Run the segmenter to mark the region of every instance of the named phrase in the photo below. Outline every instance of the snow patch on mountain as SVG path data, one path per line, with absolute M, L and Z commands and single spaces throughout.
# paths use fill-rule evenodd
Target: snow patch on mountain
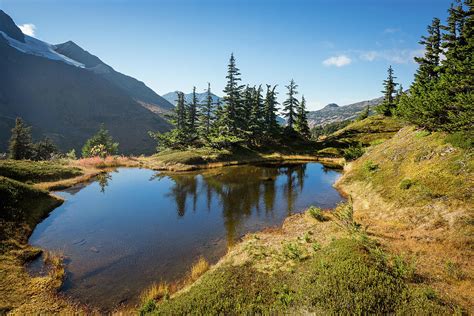
M 25 43 L 21 42 L 10 37 L 4 32 L 0 31 L 0 34 L 7 40 L 9 45 L 14 48 L 24 53 L 41 57 L 57 61 L 61 61 L 70 65 L 82 68 L 84 68 L 83 64 L 76 61 L 67 57 L 56 52 L 54 45 L 52 45 L 27 35 L 24 35 Z

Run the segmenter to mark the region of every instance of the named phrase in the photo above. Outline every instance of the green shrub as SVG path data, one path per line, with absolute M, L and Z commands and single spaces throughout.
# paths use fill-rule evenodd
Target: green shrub
M 312 206 L 307 210 L 310 215 L 311 216 L 315 219 L 321 222 L 325 221 L 327 220 L 323 213 L 322 209 L 317 207 Z
M 350 146 L 350 147 L 343 150 L 343 157 L 347 160 L 354 160 L 360 157 L 364 154 L 365 151 L 361 144 L 359 144 L 355 146 Z
M 302 260 L 306 258 L 307 257 L 301 247 L 296 243 L 288 243 L 283 245 L 283 253 L 286 258 L 293 260 Z
M 445 138 L 445 142 L 457 147 L 464 149 L 470 149 L 474 147 L 474 137 L 473 132 L 457 132 L 450 134 Z
M 149 299 L 145 304 L 143 304 L 139 312 L 141 316 L 142 315 L 146 315 L 148 313 L 153 312 L 156 308 L 156 304 L 154 300 L 153 299 Z
M 72 160 L 76 160 L 77 158 L 75 149 L 71 149 L 70 151 L 66 153 L 66 158 Z
M 385 139 L 377 139 L 372 141 L 371 140 L 370 145 L 373 146 L 378 145 L 383 143 L 384 141 L 385 143 Z
M 364 163 L 363 168 L 366 172 L 374 172 L 378 170 L 379 166 L 377 164 L 370 160 L 369 160 Z
M 103 157 L 107 155 L 114 155 L 118 153 L 118 148 L 119 144 L 113 141 L 112 137 L 109 134 L 108 129 L 107 131 L 102 123 L 99 130 L 95 135 L 88 139 L 82 149 L 82 157 L 88 157 L 99 156 Z
M 422 138 L 430 135 L 431 133 L 429 131 L 425 130 L 419 130 L 421 131 L 417 131 L 415 135 L 415 137 L 420 138 Z
M 400 189 L 405 190 L 407 190 L 411 188 L 415 183 L 415 181 L 410 179 L 403 179 L 400 183 L 399 185 Z

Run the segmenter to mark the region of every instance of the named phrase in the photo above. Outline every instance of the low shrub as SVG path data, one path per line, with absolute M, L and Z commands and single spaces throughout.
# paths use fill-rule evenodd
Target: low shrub
M 407 178 L 402 180 L 399 185 L 400 189 L 405 190 L 407 190 L 411 188 L 415 183 L 415 181 Z
M 343 150 L 343 157 L 347 160 L 354 160 L 360 157 L 364 154 L 365 151 L 361 144 L 359 144 L 355 146 L 351 146 Z
M 457 132 L 447 135 L 445 139 L 445 142 L 457 147 L 464 149 L 470 149 L 474 147 L 474 134 L 473 132 L 461 131 L 462 132 Z
M 319 221 L 322 222 L 327 220 L 323 213 L 322 209 L 314 206 L 311 206 L 307 211 L 310 216 Z
M 428 136 L 431 134 L 429 131 L 425 130 L 419 130 L 421 131 L 417 131 L 415 135 L 415 137 L 420 138 Z
M 368 173 L 377 171 L 379 167 L 378 164 L 377 164 L 370 160 L 369 160 L 365 162 L 363 166 L 364 171 L 368 172 L 370 172 Z

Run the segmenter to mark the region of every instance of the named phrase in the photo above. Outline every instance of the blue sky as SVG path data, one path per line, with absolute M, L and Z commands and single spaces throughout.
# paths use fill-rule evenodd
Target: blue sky
M 119 71 L 143 81 L 160 95 L 175 90 L 190 92 L 194 84 L 200 92 L 210 83 L 215 93 L 222 96 L 229 55 L 234 51 L 244 84 L 279 84 L 280 100 L 285 92 L 284 86 L 293 78 L 299 85 L 299 92 L 305 96 L 312 111 L 332 102 L 343 105 L 380 96 L 381 84 L 386 75 L 386 69 L 391 63 L 399 80 L 405 88 L 409 86 L 416 68 L 412 58 L 423 50 L 417 42 L 434 16 L 445 19 L 451 1 L 447 0 L 272 0 L 155 0 L 0 0 L 0 8 L 10 14 L 18 25 L 31 24 L 37 38 L 54 44 L 72 40 Z

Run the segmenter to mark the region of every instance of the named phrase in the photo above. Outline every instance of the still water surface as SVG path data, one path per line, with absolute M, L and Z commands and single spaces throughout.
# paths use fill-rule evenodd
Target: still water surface
M 337 171 L 325 169 L 320 163 L 299 163 L 282 165 L 250 165 L 230 167 L 197 172 L 177 173 L 159 173 L 146 169 L 122 168 L 97 178 L 87 185 L 80 185 L 57 193 L 65 199 L 65 203 L 56 209 L 36 227 L 30 239 L 32 245 L 63 253 L 67 258 L 66 263 L 67 277 L 62 291 L 74 299 L 86 304 L 108 310 L 120 304 L 135 304 L 140 291 L 155 281 L 173 281 L 183 276 L 201 255 L 214 264 L 226 251 L 227 247 L 233 244 L 246 233 L 281 224 L 286 216 L 302 211 L 312 204 L 326 209 L 333 207 L 343 199 L 332 186 L 340 175 Z

